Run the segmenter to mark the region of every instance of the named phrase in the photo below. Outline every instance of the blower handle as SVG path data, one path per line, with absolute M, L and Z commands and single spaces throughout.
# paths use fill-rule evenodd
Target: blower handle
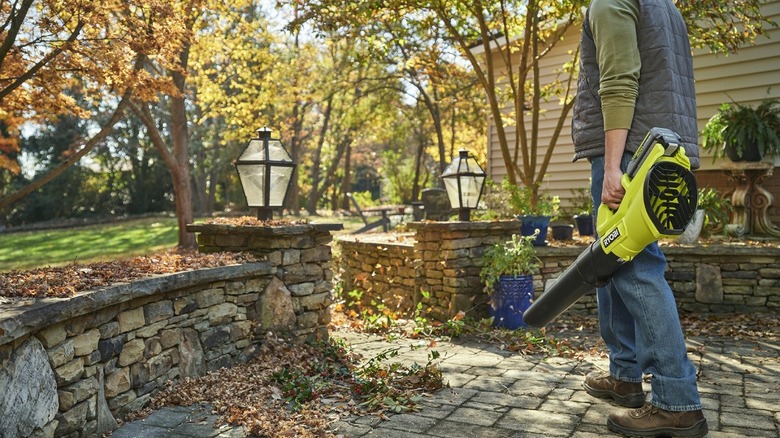
M 625 173 L 629 177 L 628 182 L 633 179 L 635 175 L 649 155 L 656 143 L 660 144 L 664 149 L 664 156 L 673 156 L 679 147 L 681 140 L 680 136 L 675 132 L 665 128 L 654 127 L 649 131 L 638 148 L 634 153 Z M 624 188 L 628 186 L 624 179 L 623 184 Z

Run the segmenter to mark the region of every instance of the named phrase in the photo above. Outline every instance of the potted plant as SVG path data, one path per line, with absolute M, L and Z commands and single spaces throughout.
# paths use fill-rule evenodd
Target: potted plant
M 723 232 L 730 219 L 730 213 L 734 210 L 729 199 L 724 197 L 718 190 L 710 188 L 700 188 L 698 192 L 698 208 L 704 211 L 704 219 L 701 233 L 704 237 Z
M 702 132 L 702 149 L 714 151 L 714 158 L 726 156 L 733 161 L 759 161 L 763 158 L 780 156 L 780 102 L 776 99 L 765 99 L 756 107 L 734 103 L 723 103 L 716 114 L 709 119 Z
M 533 299 L 533 273 L 540 265 L 532 241 L 536 236 L 519 236 L 514 234 L 509 241 L 497 243 L 486 250 L 483 256 L 483 265 L 480 273 L 480 277 L 484 283 L 486 293 L 490 296 L 489 309 L 492 317 L 494 326 L 513 330 L 526 326 L 522 319 L 522 314 L 530 305 Z
M 700 188 L 697 193 L 698 199 L 698 208 L 693 218 L 690 222 L 681 236 L 677 238 L 677 242 L 687 244 L 694 243 L 700 236 L 708 237 L 715 233 L 721 233 L 725 231 L 725 227 L 728 223 L 730 214 L 732 207 L 730 201 L 722 196 L 720 192 L 715 189 L 709 188 Z
M 593 206 L 592 198 L 590 192 L 590 182 L 587 187 L 579 187 L 575 189 L 571 189 L 573 196 L 571 200 L 572 207 L 575 212 L 574 218 L 577 229 L 580 236 L 590 236 L 594 235 Z
M 507 201 L 510 207 L 515 213 L 517 219 L 521 221 L 521 234 L 525 236 L 535 235 L 536 237 L 532 242 L 534 246 L 545 246 L 547 243 L 546 239 L 548 227 L 551 220 L 557 216 L 560 200 L 557 196 L 553 196 L 546 192 L 538 193 L 535 200 L 533 188 L 529 186 L 521 187 L 513 184 L 506 179 L 502 180 L 502 189 L 509 194 Z
M 557 220 L 551 222 L 549 226 L 553 240 L 560 241 L 568 241 L 573 239 L 573 235 L 574 225 L 571 224 L 571 216 L 568 215 L 559 217 Z

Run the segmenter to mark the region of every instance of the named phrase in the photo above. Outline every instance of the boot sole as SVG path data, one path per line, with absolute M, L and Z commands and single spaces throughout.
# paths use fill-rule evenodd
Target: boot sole
M 623 396 L 613 391 L 607 390 L 602 390 L 590 387 L 587 383 L 583 382 L 583 386 L 587 393 L 595 397 L 603 399 L 611 399 L 621 406 L 631 408 L 637 408 L 644 405 L 646 397 L 645 393 L 640 393 L 630 394 Z
M 656 436 L 673 437 L 700 438 L 705 436 L 708 432 L 708 428 L 706 420 L 701 420 L 688 428 L 659 428 L 644 430 L 635 430 L 621 426 L 608 419 L 607 424 L 609 430 L 626 436 L 639 437 L 658 437 Z

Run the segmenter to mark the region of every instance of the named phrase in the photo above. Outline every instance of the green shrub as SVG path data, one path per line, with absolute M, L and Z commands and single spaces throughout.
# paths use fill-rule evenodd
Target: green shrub
M 539 190 L 537 194 L 537 198 L 534 202 L 533 195 L 533 190 L 531 186 L 520 186 L 512 184 L 506 177 L 501 184 L 502 190 L 508 193 L 508 202 L 515 215 L 546 216 L 553 218 L 557 217 L 560 201 L 559 197 L 551 195 L 547 192 Z
M 710 188 L 700 188 L 698 191 L 698 208 L 705 211 L 705 217 L 704 224 L 702 228 L 702 235 L 705 237 L 718 233 L 725 228 L 729 221 L 729 215 L 733 208 L 729 199 L 723 197 L 718 190 Z

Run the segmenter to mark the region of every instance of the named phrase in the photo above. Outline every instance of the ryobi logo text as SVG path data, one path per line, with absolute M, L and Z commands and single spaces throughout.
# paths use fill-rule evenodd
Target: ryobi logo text
M 612 244 L 616 240 L 620 237 L 620 233 L 619 228 L 616 228 L 608 234 L 602 241 L 603 247 L 606 248 Z

